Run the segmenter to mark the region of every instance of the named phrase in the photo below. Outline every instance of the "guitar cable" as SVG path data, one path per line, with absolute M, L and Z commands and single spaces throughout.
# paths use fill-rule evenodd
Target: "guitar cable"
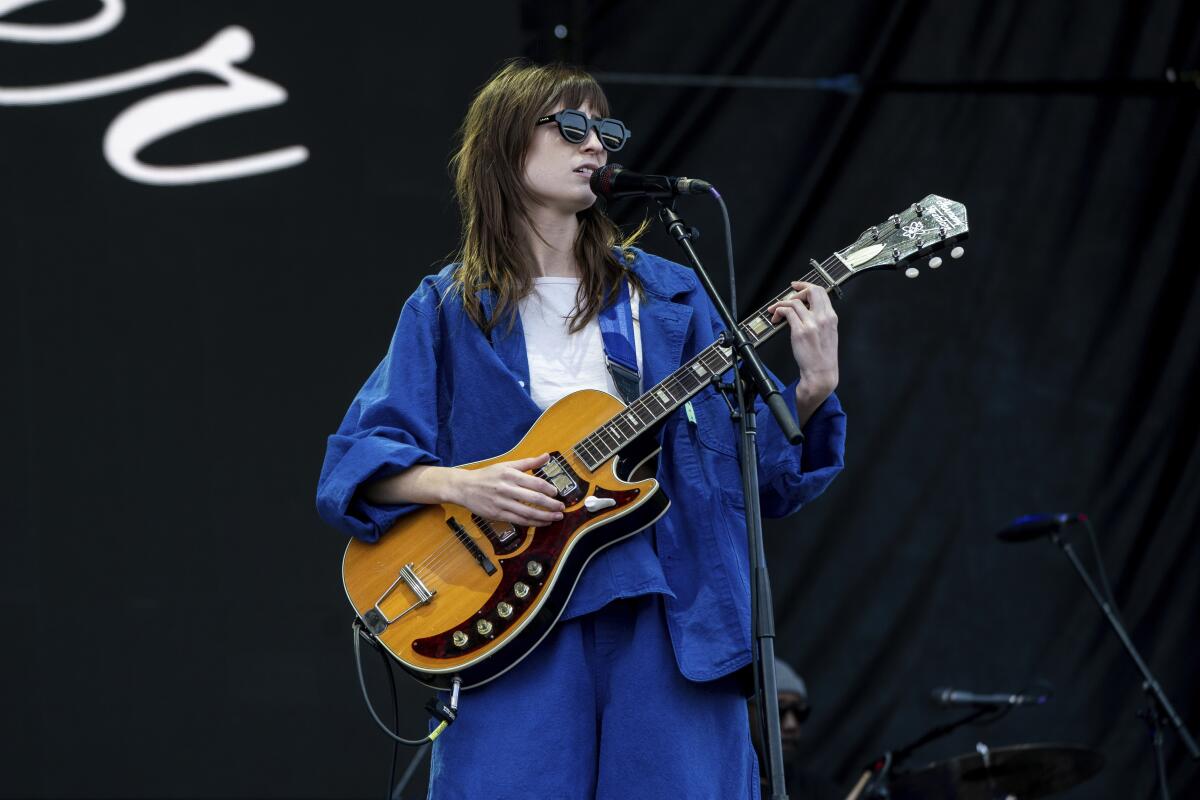
M 357 673 L 364 700 L 372 717 L 381 730 L 397 744 L 417 747 L 433 742 L 456 720 L 462 679 L 454 676 L 449 705 L 443 702 L 436 694 L 425 704 L 425 709 L 430 712 L 431 716 L 440 721 L 436 728 L 421 739 L 407 739 L 398 735 L 384 723 L 377 713 L 367 691 L 361 656 L 361 640 L 365 639 L 383 655 L 391 683 L 394 708 L 398 702 L 391 666 L 383 649 L 364 629 L 359 618 L 356 616 L 352 624 L 353 644 Z M 394 776 L 395 756 L 393 756 L 393 774 Z

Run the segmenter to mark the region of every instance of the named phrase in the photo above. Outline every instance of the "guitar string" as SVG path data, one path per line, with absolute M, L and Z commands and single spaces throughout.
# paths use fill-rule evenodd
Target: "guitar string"
M 688 371 L 693 365 L 712 355 L 717 355 L 723 368 L 719 374 L 710 364 L 702 364 L 711 375 L 721 375 L 732 366 L 717 344 L 707 347 L 661 382 L 583 439 L 576 447 L 583 447 L 586 455 L 592 458 L 592 463 L 603 464 L 631 440 L 651 427 L 685 401 L 674 397 L 677 388 L 690 397 L 699 392 L 708 381 L 702 381 L 700 388 L 694 391 L 683 383 L 683 376 L 693 374 Z M 788 288 L 738 325 L 756 347 L 784 326 L 786 322 L 772 323 L 765 310 L 773 304 L 782 301 L 795 290 Z M 836 278 L 830 284 L 814 269 L 799 279 L 828 289 L 840 282 Z M 627 437 L 620 432 L 619 421 L 631 411 L 643 427 L 640 431 L 633 423 L 627 423 L 635 433 Z M 819 266 L 832 278 L 838 267 L 846 268 L 834 254 Z M 771 327 L 761 337 L 746 328 L 755 318 L 760 318 Z M 665 404 L 655 394 L 656 390 L 664 390 L 671 398 L 673 404 Z M 650 413 L 652 422 L 646 425 L 637 412 L 642 407 Z M 660 412 L 655 412 L 646 401 L 652 397 L 660 406 Z M 605 429 L 615 432 L 608 434 L 616 446 L 604 442 Z
M 712 379 L 732 367 L 735 360 L 727 357 L 720 346 L 715 344 L 707 347 L 661 382 L 649 392 L 628 405 L 571 448 L 568 453 L 586 457 L 588 450 L 593 451 L 591 463 L 585 460 L 578 464 L 590 473 L 596 471 L 631 441 L 643 433 L 692 396 L 700 392 Z M 782 328 L 787 322 L 772 323 L 766 309 L 788 297 L 794 291 L 789 287 L 737 326 L 757 346 Z M 856 271 L 834 253 L 801 280 L 819 285 L 827 290 L 839 284 Z M 457 531 L 450 530 L 451 537 L 420 563 L 420 570 L 430 576 L 449 563 L 451 559 L 475 558 L 466 548 L 459 550 L 453 547 L 455 540 L 462 543 Z M 700 387 L 689 387 L 682 381 L 685 375 L 695 382 L 700 376 L 687 370 L 700 363 L 710 376 L 710 380 L 701 382 Z M 761 337 L 747 328 L 757 318 L 769 326 Z M 560 467 L 573 462 L 568 455 L 552 457 Z M 478 547 L 481 540 L 464 527 L 461 531 Z M 665 391 L 672 403 L 664 403 L 655 393 L 656 388 Z M 715 355 L 721 371 L 704 361 Z M 648 399 L 654 399 L 661 407 L 657 413 L 649 406 Z M 640 410 L 649 412 L 651 421 L 648 425 L 642 418 Z M 631 434 L 624 434 L 619 427 L 622 421 L 630 428 Z M 483 541 L 490 544 L 492 539 L 484 532 Z M 545 472 L 539 468 L 539 478 L 547 479 Z M 674 396 L 677 389 L 682 391 L 681 399 Z M 532 526 L 525 526 L 526 536 L 534 535 L 528 531 Z M 606 433 L 612 444 L 603 441 Z M 637 423 L 628 419 L 631 412 Z M 472 520 L 481 519 L 472 513 Z M 846 275 L 834 276 L 844 271 Z
M 700 392 L 709 381 L 702 381 L 700 387 L 689 387 L 682 382 L 685 375 L 695 382 L 700 376 L 687 370 L 699 362 L 710 376 L 718 376 L 733 366 L 734 360 L 727 357 L 720 346 L 714 344 L 703 350 L 646 394 L 631 403 L 570 449 L 567 453 L 581 456 L 580 448 L 594 451 L 595 470 L 587 460 L 577 462 L 568 455 L 557 455 L 551 458 L 562 468 L 563 462 L 575 468 L 576 478 L 580 471 L 595 472 L 621 450 L 624 446 L 647 430 L 689 398 Z M 788 297 L 793 292 L 790 287 L 737 325 L 756 347 L 782 328 L 787 322 L 772 323 L 766 309 Z M 856 270 L 838 259 L 836 252 L 819 265 L 819 269 L 807 273 L 801 280 L 819 285 L 827 290 L 839 284 Z M 466 557 L 476 560 L 467 549 L 457 550 L 453 546 L 459 538 L 458 532 L 451 530 L 451 537 L 420 563 L 420 570 L 430 577 L 454 559 Z M 761 337 L 747 327 L 757 318 L 769 326 Z M 665 390 L 673 403 L 666 404 L 654 394 L 655 389 Z M 462 532 L 478 547 L 481 540 L 464 527 Z M 648 398 L 656 399 L 660 407 L 660 412 L 654 412 L 647 403 Z M 639 410 L 649 411 L 652 422 L 646 425 Z M 704 361 L 715 355 L 721 371 Z M 490 523 L 472 512 L 472 521 L 479 527 L 477 520 Z M 625 422 L 631 433 L 626 434 L 620 430 L 620 422 Z M 536 471 L 544 481 L 548 475 L 540 468 Z M 682 390 L 683 399 L 674 397 L 676 388 Z M 603 439 L 605 432 L 614 444 L 608 445 Z M 531 536 L 530 528 L 535 526 L 525 526 L 525 536 Z M 490 544 L 491 538 L 484 532 L 483 541 Z M 846 274 L 835 278 L 835 273 L 845 270 Z M 422 579 L 428 586 L 433 580 Z M 637 423 L 629 419 L 631 412 Z
M 647 430 L 712 381 L 701 381 L 700 387 L 689 387 L 682 381 L 685 375 L 695 382 L 701 378 L 688 370 L 699 362 L 710 376 L 722 374 L 733 365 L 720 346 L 714 344 L 707 347 L 644 395 L 631 403 L 571 448 L 567 453 L 575 453 L 581 447 L 594 451 L 594 471 L 586 461 L 582 464 L 588 472 L 596 471 L 630 441 Z M 453 562 L 467 558 L 473 562 L 477 561 L 456 530 L 448 529 L 449 538 L 412 568 L 414 573 L 428 588 L 433 582 L 433 576 Z M 786 323 L 772 324 L 764 309 L 786 298 L 793 291 L 790 287 L 738 325 L 756 347 Z M 746 328 L 757 317 L 772 327 L 761 337 Z M 484 532 L 482 538 L 473 535 L 464 525 L 461 532 L 477 547 L 482 543 L 491 544 L 491 538 Z M 825 286 L 825 279 L 813 270 L 800 279 L 829 288 L 839 282 L 835 279 L 829 286 Z M 834 255 L 820 265 L 832 277 L 832 267 L 840 263 Z M 666 391 L 672 403 L 665 403 L 655 394 L 656 390 Z M 564 460 L 570 465 L 571 458 L 559 455 L 552 458 L 561 468 Z M 649 413 L 652 421 L 647 425 L 638 411 L 643 409 Z M 622 420 L 631 429 L 631 434 L 625 435 L 618 426 Z M 647 402 L 648 398 L 656 401 L 661 409 L 656 413 Z M 548 479 L 542 467 L 536 471 L 543 480 Z M 603 438 L 605 431 L 614 444 L 607 444 Z M 717 366 L 704 362 L 716 356 Z M 685 399 L 676 398 L 675 391 L 680 390 Z M 631 411 L 637 420 L 636 424 L 628 419 Z M 530 526 L 523 526 L 528 537 Z M 486 556 L 487 549 L 479 548 Z M 719 373 L 716 367 L 724 367 Z M 460 551 L 456 545 L 464 546 Z
M 414 565 L 414 574 L 419 569 L 427 573 L 434 573 L 448 565 L 451 560 L 458 560 L 460 554 L 470 557 L 471 561 L 476 561 L 475 557 L 468 550 L 457 551 L 454 545 L 461 540 L 453 529 L 448 529 L 450 537 L 418 564 Z M 482 538 L 473 536 L 464 524 L 463 528 L 466 534 L 478 546 L 482 543 L 491 545 L 491 538 L 481 530 Z M 536 471 L 539 477 L 549 482 L 543 466 Z M 555 455 L 552 460 L 562 468 L 564 463 Z M 499 522 L 478 517 L 489 523 Z M 487 551 L 484 547 L 480 547 L 486 557 Z M 516 523 L 508 523 L 517 527 Z M 472 517 L 478 516 L 472 512 Z M 478 529 L 478 523 L 474 523 Z
M 689 387 L 684 382 L 684 376 L 695 382 L 700 378 L 688 370 L 696 364 L 701 364 L 709 376 L 727 370 L 731 360 L 717 347 L 709 346 L 654 388 L 666 392 L 672 402 L 665 403 L 652 391 L 615 415 L 568 452 L 572 452 L 580 446 L 595 451 L 593 458 L 597 470 L 626 444 L 684 401 L 675 396 L 677 391 L 686 396 L 703 388 L 704 380 L 699 387 Z M 427 573 L 434 572 L 448 564 L 450 558 L 457 560 L 464 556 L 476 560 L 468 550 L 458 551 L 454 546 L 459 540 L 458 532 L 451 530 L 449 539 L 413 568 Z M 759 317 L 771 325 L 764 309 L 786 297 L 793 291 L 789 287 L 739 325 L 757 345 L 766 339 L 746 330 L 748 323 Z M 817 278 L 817 272 L 811 271 L 802 280 L 822 284 Z M 620 431 L 619 423 L 624 420 L 632 432 L 628 437 Z M 652 421 L 648 426 L 639 412 L 640 408 L 649 412 Z M 653 398 L 660 407 L 657 413 L 651 408 L 646 398 Z M 627 417 L 630 410 L 642 426 L 642 431 Z M 832 255 L 822 267 L 831 268 L 837 258 Z M 466 534 L 477 546 L 482 542 L 467 530 Z M 607 434 L 614 444 L 605 443 L 603 436 L 606 429 L 611 432 Z M 772 326 L 771 334 L 785 323 Z M 485 535 L 482 541 L 491 544 L 490 539 Z M 540 477 L 546 478 L 545 473 L 539 469 Z M 556 457 L 556 462 L 562 468 L 562 462 Z M 716 358 L 716 367 L 711 363 Z

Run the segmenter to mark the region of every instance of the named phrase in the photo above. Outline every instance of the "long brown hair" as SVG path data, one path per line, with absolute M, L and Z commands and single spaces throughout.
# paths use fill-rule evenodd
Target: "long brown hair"
M 533 289 L 532 254 L 524 231 L 538 235 L 528 211 L 533 199 L 523 180 L 524 163 L 534 131 L 534 121 L 561 103 L 572 109 L 589 103 L 592 113 L 607 117 L 610 105 L 601 87 L 586 71 L 564 64 L 537 65 L 522 58 L 508 61 L 476 94 L 459 131 L 460 143 L 450 162 L 463 225 L 455 279 L 468 315 L 487 333 L 503 318 L 511 325 L 517 316 L 517 303 Z M 581 276 L 576 311 L 570 330 L 578 331 L 595 317 L 622 278 L 629 279 L 640 292 L 640 281 L 614 253 L 614 247 L 629 248 L 645 229 L 645 223 L 627 238 L 596 204 L 577 214 L 579 229 L 573 251 Z M 495 294 L 495 307 L 490 319 L 486 319 L 474 295 L 487 288 Z

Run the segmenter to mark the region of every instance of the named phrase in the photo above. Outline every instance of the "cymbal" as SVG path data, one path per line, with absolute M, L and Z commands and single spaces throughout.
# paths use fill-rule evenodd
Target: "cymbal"
M 1104 757 L 1094 750 L 1077 745 L 1060 743 L 1014 745 L 990 749 L 981 746 L 982 752 L 966 754 L 935 763 L 908 773 L 894 775 L 890 785 L 892 800 L 1027 800 L 1049 796 L 1089 779 L 1104 766 Z

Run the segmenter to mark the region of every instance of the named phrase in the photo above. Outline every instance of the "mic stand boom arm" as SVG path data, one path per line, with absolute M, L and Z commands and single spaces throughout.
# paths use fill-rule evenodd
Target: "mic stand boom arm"
M 1162 748 L 1163 744 L 1159 720 L 1168 722 L 1178 733 L 1193 760 L 1200 760 L 1200 750 L 1194 740 L 1130 638 L 1120 620 L 1110 605 L 1103 597 L 1071 546 L 1058 531 L 1053 531 L 1050 538 L 1068 557 L 1143 677 L 1142 687 L 1148 701 L 1148 722 L 1151 727 L 1160 787 L 1160 797 L 1165 799 L 1170 797 Z
M 659 218 L 682 249 L 727 328 L 724 336 L 742 365 L 742 370 L 734 369 L 734 381 L 737 391 L 741 439 L 739 447 L 749 542 L 752 630 L 754 641 L 755 686 L 763 728 L 771 800 L 787 800 L 784 777 L 774 650 L 774 626 L 771 589 L 765 561 L 758 490 L 756 428 L 756 416 L 753 400 L 755 391 L 763 397 L 790 443 L 797 444 L 803 441 L 802 432 L 754 349 L 731 314 L 706 273 L 692 245 L 690 229 L 669 205 L 660 202 Z
M 724 303 L 701 264 L 692 245 L 690 229 L 673 209 L 660 201 L 659 217 L 668 231 L 681 247 L 726 326 L 724 337 L 742 363 L 756 393 L 763 398 L 776 419 L 787 440 L 793 445 L 803 443 L 803 434 L 774 382 L 767 373 L 763 363 Z

